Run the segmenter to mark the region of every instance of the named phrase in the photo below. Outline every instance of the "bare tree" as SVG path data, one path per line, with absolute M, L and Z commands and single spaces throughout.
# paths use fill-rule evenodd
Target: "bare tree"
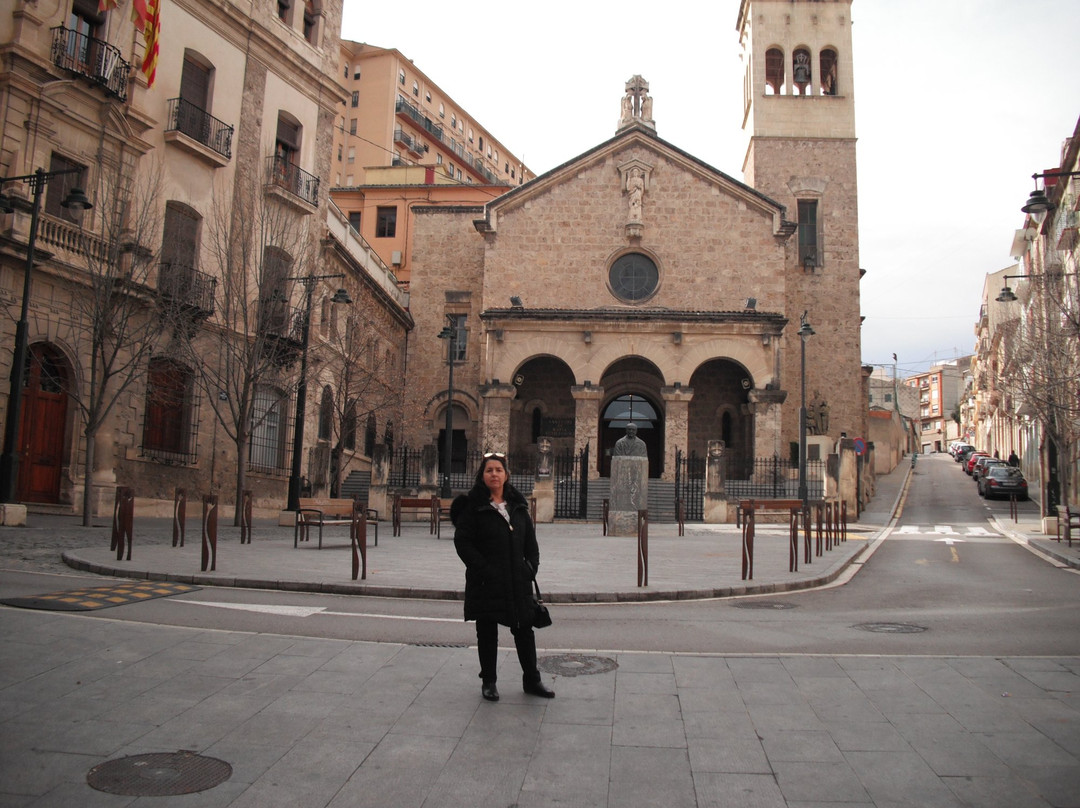
M 356 303 L 346 318 L 344 330 L 337 327 L 338 318 L 333 318 L 324 327 L 326 341 L 319 348 L 318 358 L 324 364 L 319 378 L 331 381 L 320 395 L 319 437 L 329 443 L 329 484 L 331 496 L 340 496 L 341 484 L 351 465 L 361 454 L 369 452 L 371 447 L 357 446 L 358 434 L 364 431 L 370 418 L 383 424 L 394 423 L 400 430 L 402 414 L 402 379 L 399 347 L 388 338 L 393 326 L 370 298 L 364 298 Z
M 1055 450 L 1057 478 L 1060 486 L 1060 502 L 1068 502 L 1075 482 L 1072 478 L 1070 458 L 1080 439 L 1080 328 L 1076 277 L 1052 268 L 1043 274 L 1033 276 L 1023 291 L 1027 296 L 1018 319 L 1011 324 L 1012 333 L 1005 338 L 1006 352 L 1001 375 L 1004 388 L 1014 401 L 1022 402 L 1041 425 L 1044 438 L 1052 443 Z
M 299 215 L 263 188 L 255 171 L 238 179 L 232 193 L 218 187 L 213 209 L 206 221 L 206 252 L 220 285 L 214 317 L 184 341 L 191 365 L 219 424 L 235 445 L 236 462 L 234 524 L 239 523 L 251 456 L 252 434 L 272 427 L 277 438 L 272 445 L 257 445 L 256 467 L 280 475 L 287 466 L 286 392 L 295 384 L 294 366 L 299 355 L 303 312 L 294 302 L 303 303 L 303 290 L 293 280 L 312 271 L 315 241 L 303 216 Z
M 94 218 L 80 236 L 86 263 L 67 279 L 71 289 L 71 316 L 65 319 L 67 331 L 64 336 L 83 360 L 84 372 L 81 379 L 70 386 L 69 396 L 80 412 L 85 445 L 82 515 L 85 526 L 91 524 L 97 437 L 121 397 L 144 373 L 148 357 L 158 346 L 166 321 L 157 309 L 150 282 L 157 263 L 157 253 L 147 245 L 160 243 L 160 167 L 137 171 L 135 160 L 122 157 L 118 160 L 102 160 L 94 193 Z

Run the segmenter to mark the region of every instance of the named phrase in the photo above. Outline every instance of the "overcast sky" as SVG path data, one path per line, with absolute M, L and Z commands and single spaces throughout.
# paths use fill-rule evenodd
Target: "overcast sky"
M 896 352 L 901 377 L 926 368 L 933 362 L 971 353 L 985 275 L 1013 264 L 1009 247 L 1024 218 L 1019 209 L 1034 186 L 1031 174 L 1058 166 L 1063 141 L 1073 133 L 1080 111 L 1077 46 L 1080 29 L 1080 0 L 853 0 L 853 21 L 861 266 L 868 270 L 862 282 L 863 361 L 890 365 Z M 551 0 L 542 3 L 467 5 L 426 0 L 377 4 L 346 0 L 342 37 L 398 50 L 539 175 L 579 155 L 615 134 L 625 80 L 638 73 L 649 81 L 659 136 L 739 180 L 748 137 L 741 128 L 743 66 L 735 29 L 739 0 L 622 2 Z

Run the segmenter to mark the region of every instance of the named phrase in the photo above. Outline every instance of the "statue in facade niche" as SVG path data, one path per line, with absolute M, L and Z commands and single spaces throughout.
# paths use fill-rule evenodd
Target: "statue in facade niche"
M 641 220 L 644 189 L 644 174 L 642 170 L 638 168 L 633 168 L 628 173 L 626 182 L 627 190 L 629 197 L 629 220 L 633 222 L 640 222 Z

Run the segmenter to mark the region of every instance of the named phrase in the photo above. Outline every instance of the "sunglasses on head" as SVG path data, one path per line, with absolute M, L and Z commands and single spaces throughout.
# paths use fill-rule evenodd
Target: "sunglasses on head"
M 506 459 L 506 454 L 499 452 L 487 452 L 482 455 L 484 460 L 495 458 L 495 459 L 504 460 Z

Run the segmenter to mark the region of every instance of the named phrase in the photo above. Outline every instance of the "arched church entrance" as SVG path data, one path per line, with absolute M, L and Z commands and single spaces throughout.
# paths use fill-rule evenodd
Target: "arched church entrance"
M 615 444 L 625 433 L 626 424 L 633 422 L 638 426 L 638 437 L 645 442 L 649 461 L 649 478 L 659 478 L 664 472 L 664 411 L 661 403 L 660 390 L 663 384 L 662 374 L 651 362 L 637 357 L 628 357 L 612 364 L 601 378 L 601 385 L 609 396 L 600 410 L 598 468 L 601 477 L 610 477 L 610 458 Z
M 754 386 L 752 377 L 744 367 L 734 361 L 723 359 L 713 359 L 699 366 L 691 376 L 690 385 L 694 392 L 688 411 L 688 451 L 703 457 L 707 455 L 708 441 L 724 440 L 728 474 L 743 476 L 753 463 L 754 421 L 749 405 L 749 392 Z
M 46 343 L 30 345 L 29 360 L 24 385 L 19 437 L 18 441 L 19 463 L 16 496 L 20 502 L 58 503 L 64 462 L 68 416 L 67 391 L 71 378 L 66 359 L 58 349 Z
M 508 451 L 512 458 L 531 458 L 535 456 L 538 437 L 543 436 L 552 439 L 552 449 L 556 454 L 573 449 L 574 445 L 576 405 L 571 393 L 575 375 L 566 363 L 556 357 L 542 356 L 527 361 L 518 370 L 513 381 L 517 390 L 510 417 L 510 431 Z

